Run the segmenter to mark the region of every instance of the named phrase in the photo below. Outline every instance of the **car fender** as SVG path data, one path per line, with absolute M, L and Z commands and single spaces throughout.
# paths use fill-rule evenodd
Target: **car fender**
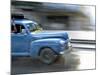
M 59 49 L 60 46 L 59 41 L 63 40 L 62 39 L 56 38 L 51 38 L 49 39 L 42 39 L 36 40 L 31 42 L 30 55 L 30 56 L 34 58 L 40 55 L 39 54 L 39 53 L 42 48 L 44 48 L 48 47 L 55 51 L 55 53 L 59 54 L 60 50 L 59 51 L 60 47 Z

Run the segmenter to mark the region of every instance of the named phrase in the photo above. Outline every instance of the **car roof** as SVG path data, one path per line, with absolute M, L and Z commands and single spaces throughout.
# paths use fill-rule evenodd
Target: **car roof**
M 34 21 L 33 21 L 25 19 L 16 19 L 12 20 L 12 23 L 19 24 L 24 24 L 31 23 L 38 24 Z

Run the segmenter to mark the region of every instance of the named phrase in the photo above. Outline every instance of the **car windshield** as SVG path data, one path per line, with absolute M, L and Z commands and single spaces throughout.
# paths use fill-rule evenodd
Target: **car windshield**
M 39 30 L 41 30 L 40 24 L 34 23 L 36 24 L 32 23 L 28 23 L 27 26 L 27 27 L 29 30 L 31 32 Z

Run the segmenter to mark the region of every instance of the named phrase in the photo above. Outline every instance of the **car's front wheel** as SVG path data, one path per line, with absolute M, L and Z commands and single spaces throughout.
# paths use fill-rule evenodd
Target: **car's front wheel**
M 43 63 L 48 64 L 53 64 L 51 63 L 55 62 L 55 60 L 56 60 L 58 56 L 57 55 L 52 49 L 48 48 L 43 48 L 42 50 L 41 48 L 40 55 L 40 59 Z

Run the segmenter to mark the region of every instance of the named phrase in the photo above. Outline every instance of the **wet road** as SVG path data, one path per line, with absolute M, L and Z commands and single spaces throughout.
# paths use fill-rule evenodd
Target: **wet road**
M 18 58 L 17 60 L 13 60 L 12 62 L 11 71 L 12 75 L 19 74 L 30 74 L 34 73 L 47 72 L 63 71 L 69 71 L 80 70 L 91 69 L 95 69 L 95 50 L 91 49 L 93 50 L 89 49 L 81 49 L 73 48 L 72 52 L 68 53 L 66 53 L 59 58 L 55 63 L 51 65 L 47 65 L 42 63 L 38 60 L 33 60 L 30 58 L 29 57 L 27 58 L 23 57 L 25 58 Z

